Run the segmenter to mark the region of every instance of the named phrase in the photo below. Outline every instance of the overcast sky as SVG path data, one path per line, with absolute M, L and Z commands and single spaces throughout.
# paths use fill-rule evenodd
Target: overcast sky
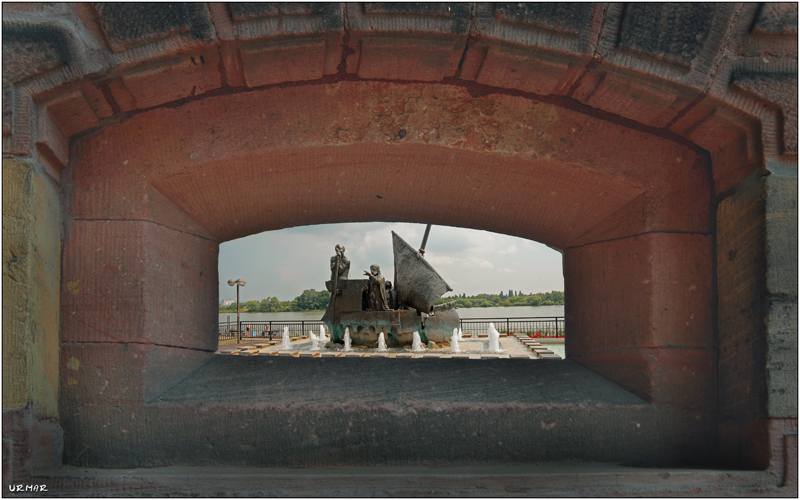
M 306 289 L 325 290 L 325 281 L 330 277 L 330 257 L 335 254 L 334 248 L 339 242 L 347 248 L 345 254 L 351 261 L 349 278 L 359 278 L 371 264 L 378 264 L 387 280 L 393 280 L 392 229 L 415 249 L 420 247 L 425 228 L 425 224 L 376 223 L 348 223 L 298 227 L 262 233 L 223 243 L 220 247 L 219 263 L 220 299 L 236 299 L 235 287 L 227 286 L 227 279 L 243 279 L 248 283 L 240 292 L 242 302 L 276 296 L 281 300 L 291 300 Z M 454 291 L 444 295 L 506 292 L 511 289 L 525 293 L 563 290 L 562 257 L 560 253 L 537 242 L 484 231 L 433 225 L 426 246 L 425 257 Z

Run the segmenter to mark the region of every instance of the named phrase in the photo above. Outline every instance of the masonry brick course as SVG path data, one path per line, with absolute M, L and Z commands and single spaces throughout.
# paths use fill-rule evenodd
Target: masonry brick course
M 348 46 L 351 52 L 346 56 L 346 69 L 348 73 L 355 73 L 362 78 L 368 78 L 431 81 L 438 81 L 455 75 L 465 46 L 469 29 L 470 4 L 456 3 L 444 5 L 447 15 L 428 15 L 424 7 L 410 6 L 372 8 L 367 4 L 347 3 L 349 30 Z
M 217 351 L 215 304 L 217 300 L 212 284 L 217 282 L 217 267 L 218 245 L 213 242 L 168 229 L 150 222 L 116 221 L 74 221 L 65 248 L 65 273 L 63 277 L 62 302 L 62 342 L 121 342 L 152 343 Z M 94 250 L 88 255 L 81 250 L 91 246 Z M 174 248 L 183 248 L 185 253 L 175 255 Z
M 168 61 L 158 66 L 151 67 L 122 76 L 122 81 L 125 87 L 135 101 L 136 109 L 148 108 L 189 96 L 196 96 L 218 88 L 222 85 L 221 76 L 218 70 L 219 58 L 219 52 L 216 47 L 206 46 L 201 50 L 183 55 L 176 60 Z
M 713 345 L 711 322 L 711 270 L 710 266 L 711 238 L 707 235 L 653 233 L 644 235 L 567 249 L 564 260 L 566 292 L 572 297 L 565 309 L 566 321 L 587 335 L 567 338 L 570 353 L 577 354 L 630 348 L 673 347 L 694 347 L 707 348 Z

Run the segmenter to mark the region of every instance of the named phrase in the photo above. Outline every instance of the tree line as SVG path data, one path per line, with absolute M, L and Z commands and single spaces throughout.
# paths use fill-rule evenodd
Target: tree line
M 276 297 L 264 298 L 260 302 L 253 300 L 240 303 L 240 311 L 251 312 L 289 312 L 302 311 L 325 310 L 330 300 L 331 293 L 326 290 L 318 291 L 314 289 L 309 290 L 304 290 L 301 294 L 290 301 L 281 301 Z M 235 302 L 227 306 L 219 305 L 219 312 L 235 312 L 237 307 Z
M 435 304 L 441 304 L 455 300 L 460 308 L 558 305 L 564 305 L 564 291 L 556 291 L 524 294 L 520 291 L 509 290 L 507 294 L 502 291 L 498 294 L 481 294 L 470 296 L 463 294 L 452 297 L 444 297 L 437 300 Z M 260 302 L 253 300 L 240 303 L 240 310 L 247 312 L 285 312 L 323 310 L 327 307 L 331 294 L 327 290 L 319 291 L 312 289 L 305 290 L 291 301 L 281 301 L 276 297 L 264 298 Z M 236 312 L 236 303 L 219 307 L 219 312 Z
M 520 291 L 509 290 L 507 294 L 502 291 L 498 294 L 480 294 L 472 296 L 466 296 L 466 294 L 457 295 L 454 297 L 444 297 L 437 300 L 435 304 L 441 304 L 455 300 L 459 308 L 485 307 L 537 306 L 548 305 L 564 305 L 564 291 L 556 291 L 524 294 Z

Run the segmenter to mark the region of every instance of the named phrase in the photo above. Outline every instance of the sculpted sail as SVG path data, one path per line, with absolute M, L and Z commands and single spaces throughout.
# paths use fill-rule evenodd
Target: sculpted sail
M 432 309 L 435 302 L 445 293 L 453 290 L 416 249 L 412 247 L 392 230 L 394 258 L 395 285 L 401 303 L 409 306 L 419 311 L 429 313 Z

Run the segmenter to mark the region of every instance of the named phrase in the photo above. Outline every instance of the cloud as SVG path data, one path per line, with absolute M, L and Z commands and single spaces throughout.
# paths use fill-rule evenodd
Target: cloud
M 249 284 L 241 290 L 243 300 L 260 300 L 265 297 L 277 296 L 280 300 L 291 300 L 306 289 L 322 290 L 330 274 L 329 262 L 337 243 L 344 244 L 351 263 L 350 277 L 356 279 L 372 264 L 379 264 L 387 277 L 393 275 L 392 229 L 416 249 L 421 243 L 425 228 L 425 224 L 372 222 L 303 226 L 262 233 L 224 243 L 220 247 L 219 261 L 220 299 L 235 299 L 235 289 L 226 284 L 228 278 L 244 278 Z M 563 289 L 562 254 L 536 242 L 491 232 L 444 226 L 433 226 L 426 247 L 426 258 L 450 285 L 463 294 L 496 293 L 500 290 L 522 290 L 526 293 Z M 512 262 L 508 255 L 515 255 Z
M 471 269 L 469 268 L 488 269 L 493 269 L 493 264 L 487 260 L 477 256 L 461 257 L 457 257 L 445 255 L 433 254 L 426 254 L 426 260 L 435 267 L 448 268 Z
M 474 259 L 478 261 L 477 267 L 484 269 L 493 269 L 493 266 L 494 267 L 492 263 L 484 259 L 480 259 L 472 258 L 470 259 Z
M 516 254 L 518 250 L 517 246 L 512 244 L 513 245 L 508 246 L 506 250 L 500 250 L 498 253 L 501 255 L 509 255 Z

